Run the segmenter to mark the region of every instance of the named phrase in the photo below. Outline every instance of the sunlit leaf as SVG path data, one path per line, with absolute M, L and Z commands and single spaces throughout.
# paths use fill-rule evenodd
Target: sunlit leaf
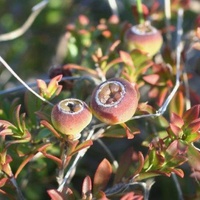
M 66 200 L 62 197 L 62 193 L 57 191 L 56 189 L 50 189 L 52 190 L 47 190 L 47 192 L 51 198 L 53 200 Z
M 175 125 L 180 128 L 183 126 L 184 122 L 182 118 L 178 115 L 176 113 L 172 113 L 170 119 L 171 123 Z
M 192 168 L 196 170 L 200 171 L 200 152 L 191 144 L 189 144 L 188 147 L 187 156 L 188 154 L 188 161 Z
M 88 140 L 84 142 L 83 142 L 77 146 L 76 146 L 74 150 L 70 151 L 71 152 L 67 155 L 72 156 L 80 151 L 85 149 L 85 150 L 90 147 L 93 143 L 93 141 L 92 140 Z
M 196 105 L 194 106 L 188 110 L 183 114 L 183 119 L 185 123 L 186 126 L 199 117 L 200 109 L 200 105 Z
M 91 192 L 92 190 L 92 185 L 91 178 L 88 176 L 87 175 L 84 179 L 82 186 L 82 199 L 86 199 L 92 196 Z
M 104 189 L 108 182 L 110 178 L 112 171 L 112 167 L 108 160 L 106 159 L 104 159 L 99 165 L 95 173 L 93 183 L 93 189 L 94 193 L 96 193 L 100 190 Z
M 185 108 L 185 100 L 182 90 L 178 90 L 177 93 L 176 93 L 171 101 L 170 106 L 170 112 L 176 113 L 177 115 L 182 116 Z

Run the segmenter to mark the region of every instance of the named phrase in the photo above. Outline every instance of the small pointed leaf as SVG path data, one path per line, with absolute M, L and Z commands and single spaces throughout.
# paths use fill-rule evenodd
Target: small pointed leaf
M 95 173 L 93 182 L 94 186 L 93 185 L 94 191 L 94 193 L 96 193 L 104 188 L 107 184 L 110 178 L 112 171 L 112 167 L 108 160 L 106 159 L 104 159 L 99 165 Z

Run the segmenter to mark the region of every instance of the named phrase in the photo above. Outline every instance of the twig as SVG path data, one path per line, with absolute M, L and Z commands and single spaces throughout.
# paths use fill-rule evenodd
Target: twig
M 13 177 L 11 177 L 10 180 L 16 189 L 17 194 L 18 198 L 18 200 L 25 200 L 25 199 L 17 183 L 15 178 Z
M 80 151 L 79 151 L 74 160 L 68 171 L 66 173 L 64 178 L 62 182 L 59 186 L 57 190 L 60 192 L 62 192 L 63 189 L 66 183 L 70 181 L 68 179 L 69 177 L 72 172 L 73 171 L 74 171 L 77 165 L 79 160 L 84 156 L 88 149 L 87 147 L 86 149 L 84 149 Z M 94 134 L 95 127 L 93 127 L 89 132 L 89 133 L 86 139 L 84 140 L 86 141 L 92 138 Z M 105 131 L 105 129 L 104 128 L 100 128 L 97 132 L 97 136 L 99 131 L 100 133 L 101 131 L 101 133 Z M 105 125 L 103 124 L 102 124 L 103 126 Z
M 0 91 L 0 96 L 5 95 L 16 92 L 18 92 L 25 89 L 25 86 L 23 85 L 22 85 L 9 89 Z M 79 79 L 84 77 L 82 76 L 83 77 L 77 76 L 70 76 L 68 77 L 64 77 L 60 80 L 62 81 L 67 80 L 74 80 Z M 29 87 L 33 88 L 37 86 L 37 83 L 31 83 L 26 85 L 30 86 Z M 45 79 L 43 81 L 46 83 L 48 83 L 52 80 L 50 79 Z
M 178 12 L 177 29 L 177 41 L 176 58 L 176 80 L 175 85 L 173 89 L 167 98 L 164 102 L 162 106 L 157 110 L 155 114 L 149 114 L 137 116 L 132 117 L 132 119 L 138 119 L 150 117 L 157 117 L 163 115 L 172 99 L 176 93 L 180 85 L 180 81 L 181 71 L 180 67 L 181 63 L 181 57 L 182 45 L 181 40 L 183 32 L 182 26 L 183 18 L 183 9 L 179 9 Z
M 141 0 L 136 0 L 137 5 L 137 9 L 139 16 L 139 24 L 143 24 L 144 22 L 144 18 L 143 13 L 142 4 Z
M 108 0 L 109 5 L 111 9 L 113 15 L 115 15 L 119 17 L 118 7 L 117 4 L 116 0 Z
M 34 21 L 35 19 L 42 10 L 48 3 L 48 0 L 43 0 L 43 1 L 39 3 L 32 8 L 32 12 L 28 18 L 23 25 L 19 28 L 11 32 L 3 34 L 0 35 L 0 42 L 3 41 L 7 41 L 15 39 L 19 37 L 25 33 L 30 27 Z
M 25 88 L 26 88 L 33 94 L 37 97 L 44 102 L 49 104 L 49 105 L 53 106 L 53 105 L 52 103 L 48 101 L 44 98 L 38 94 L 30 87 L 16 74 L 12 68 L 8 65 L 4 59 L 0 56 L 0 61 L 7 69 L 17 80 L 23 84 Z
M 63 182 L 64 174 L 65 167 L 66 163 L 67 155 L 67 144 L 65 142 L 61 142 L 60 146 L 61 152 L 61 156 L 62 164 L 58 171 L 57 181 L 59 185 Z
M 170 28 L 171 24 L 170 20 L 171 22 L 171 2 L 170 0 L 166 0 L 164 1 L 165 5 L 164 10 L 165 16 L 165 18 L 166 32 L 167 30 L 166 37 L 169 44 L 171 41 L 171 33 Z
M 176 188 L 178 192 L 178 200 L 184 200 L 183 195 L 179 182 L 175 173 L 172 173 L 172 178 L 175 184 Z
M 101 139 L 100 139 L 95 140 L 99 143 L 106 152 L 112 161 L 114 168 L 117 169 L 119 165 L 118 166 L 118 162 L 117 162 L 109 148 L 107 147 Z

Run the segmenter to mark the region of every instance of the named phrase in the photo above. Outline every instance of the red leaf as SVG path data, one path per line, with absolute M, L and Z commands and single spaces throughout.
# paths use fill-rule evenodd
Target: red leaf
M 200 109 L 200 105 L 196 105 L 194 106 L 185 112 L 183 116 L 183 119 L 186 125 L 191 123 L 193 121 L 199 117 Z
M 83 182 L 82 189 L 82 194 L 83 192 L 82 196 L 83 195 L 82 199 L 86 199 L 90 197 L 91 195 L 92 186 L 91 179 L 89 176 L 86 176 Z
M 131 128 L 131 129 L 124 123 L 119 124 L 125 129 L 126 133 L 127 139 L 133 139 L 135 134 L 139 134 L 140 132 L 140 130 L 136 128 L 132 127 Z
M 182 178 L 184 177 L 184 173 L 181 169 L 177 168 L 173 168 L 175 169 L 171 169 L 171 172 L 175 172 L 174 173 Z
M 144 157 L 142 153 L 142 152 L 139 151 L 138 154 L 138 158 L 139 164 L 137 169 L 134 173 L 134 175 L 136 175 L 140 173 L 144 165 Z
M 63 198 L 61 193 L 54 189 L 50 189 L 52 190 L 47 190 L 47 192 L 51 198 L 53 200 L 64 200 L 64 198 Z
M 188 127 L 191 131 L 192 133 L 197 132 L 200 128 L 200 118 L 198 119 L 197 119 L 191 122 L 188 126 Z
M 82 150 L 90 147 L 93 143 L 93 141 L 92 140 L 88 140 L 84 142 L 79 145 L 74 149 L 71 151 L 70 152 L 68 155 L 71 156 L 75 154 L 76 153 L 77 153 Z
M 129 53 L 128 55 L 128 53 L 124 51 L 120 51 L 120 57 L 124 63 L 128 66 L 134 66 L 133 60 L 132 59 L 130 55 Z
M 61 135 L 56 131 L 50 123 L 44 120 L 43 119 L 40 123 L 51 131 L 55 136 L 56 137 L 59 139 L 61 139 Z
M 142 78 L 148 83 L 154 85 L 157 83 L 160 77 L 158 74 L 149 74 L 151 75 L 147 75 Z
M 5 184 L 9 179 L 7 178 L 1 178 L 0 181 L 0 188 L 4 186 Z
M 93 185 L 94 183 L 94 193 L 96 193 L 100 190 L 104 188 L 107 184 L 110 178 L 112 171 L 112 167 L 108 160 L 106 159 L 104 159 L 99 165 L 95 173 L 94 178 Z
M 182 129 L 175 125 L 170 123 L 169 127 L 173 134 L 177 137 L 179 137 L 183 134 Z
M 171 118 L 170 120 L 172 124 L 174 124 L 180 128 L 183 126 L 184 122 L 182 118 L 178 115 L 174 113 L 172 113 Z

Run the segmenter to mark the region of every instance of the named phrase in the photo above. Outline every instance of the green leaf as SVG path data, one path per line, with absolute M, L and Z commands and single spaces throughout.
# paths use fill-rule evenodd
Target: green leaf
M 41 129 L 40 130 L 36 137 L 35 138 L 36 141 L 40 141 L 44 139 L 49 137 L 51 135 L 51 131 L 49 129 L 43 128 Z
M 189 144 L 188 147 L 187 155 L 188 157 L 188 161 L 192 168 L 196 170 L 200 171 L 200 151 L 191 144 Z

